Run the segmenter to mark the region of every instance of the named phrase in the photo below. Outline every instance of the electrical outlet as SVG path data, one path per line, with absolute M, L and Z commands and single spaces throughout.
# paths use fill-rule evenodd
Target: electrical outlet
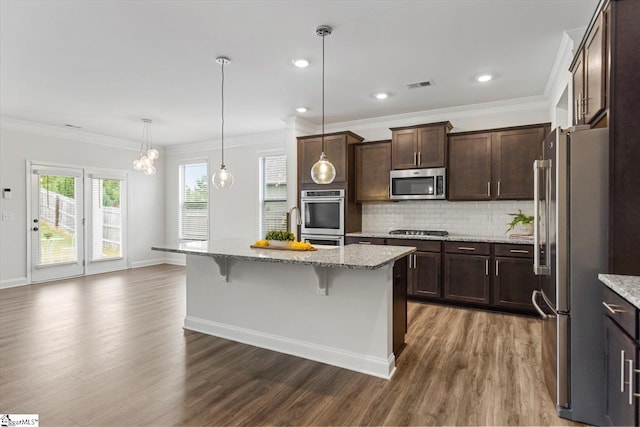
M 12 212 L 2 212 L 2 220 L 5 221 L 13 221 L 14 219 L 14 213 Z

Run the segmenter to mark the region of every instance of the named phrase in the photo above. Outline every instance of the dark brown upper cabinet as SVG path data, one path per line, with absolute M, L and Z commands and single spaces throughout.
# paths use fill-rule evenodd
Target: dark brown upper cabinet
M 334 181 L 336 188 L 342 186 L 346 185 L 348 170 L 348 145 L 361 142 L 363 138 L 351 132 L 348 131 L 329 134 L 325 134 L 324 139 L 324 151 L 327 158 L 336 168 L 336 176 Z M 319 160 L 322 150 L 322 135 L 313 135 L 298 138 L 298 179 L 300 185 L 310 184 L 311 187 L 316 185 L 311 178 L 311 167 Z
M 389 175 L 391 168 L 391 140 L 364 143 L 356 145 L 355 150 L 356 190 L 356 202 L 377 201 L 389 201 L 389 188 L 390 180 Z
M 526 200 L 533 199 L 533 182 L 532 167 L 533 161 L 539 158 L 541 150 L 541 142 L 550 129 L 550 124 L 537 124 L 525 126 L 455 134 L 450 134 L 448 138 L 449 151 L 448 174 L 448 200 Z
M 460 135 L 450 135 L 448 139 L 449 151 L 448 185 L 448 200 L 491 200 L 491 133 L 476 133 Z
M 436 123 L 418 125 L 407 127 L 391 128 L 392 134 L 392 170 L 405 169 L 440 167 L 445 167 L 447 156 L 447 134 L 453 128 L 449 121 Z
M 532 165 L 534 160 L 539 159 L 541 152 L 541 142 L 550 128 L 544 127 L 529 128 L 492 133 L 492 190 L 496 200 L 533 200 L 533 182 Z
M 608 10 L 604 10 L 599 13 L 570 69 L 573 75 L 573 96 L 574 124 L 592 124 L 600 119 L 607 106 L 606 94 L 607 78 L 607 32 Z

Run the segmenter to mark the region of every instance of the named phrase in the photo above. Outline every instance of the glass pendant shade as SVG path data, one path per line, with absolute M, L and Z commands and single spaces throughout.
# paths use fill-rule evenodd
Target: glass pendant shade
M 315 163 L 312 167 L 311 172 L 311 176 L 313 181 L 318 184 L 329 184 L 333 182 L 336 176 L 336 170 L 333 164 L 327 160 L 325 155 L 323 151 L 320 157 L 319 161 Z
M 156 170 L 155 166 L 151 165 L 146 167 L 145 166 L 144 173 L 146 175 L 154 175 L 156 174 Z
M 146 154 L 147 158 L 152 159 L 150 160 L 155 160 L 159 158 L 159 152 L 158 150 L 154 148 L 149 148 L 151 149 L 148 149 Z
M 134 170 L 138 171 L 142 171 L 144 169 L 144 165 L 141 161 L 140 158 L 133 160 L 133 166 Z
M 212 183 L 216 189 L 224 189 L 232 187 L 234 182 L 234 178 L 232 174 L 228 171 L 224 165 L 221 165 L 220 169 L 213 175 L 212 179 Z

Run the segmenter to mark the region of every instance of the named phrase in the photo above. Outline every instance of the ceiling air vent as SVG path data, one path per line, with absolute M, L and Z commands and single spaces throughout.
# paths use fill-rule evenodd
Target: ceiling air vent
M 421 82 L 406 84 L 406 87 L 409 89 L 414 89 L 424 87 L 433 86 L 435 82 L 431 81 L 423 81 Z

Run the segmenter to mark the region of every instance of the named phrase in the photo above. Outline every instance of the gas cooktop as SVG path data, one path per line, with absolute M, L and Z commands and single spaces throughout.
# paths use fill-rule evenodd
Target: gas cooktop
M 398 234 L 403 235 L 407 235 L 430 236 L 448 236 L 448 231 L 430 230 L 404 230 L 393 230 L 388 233 L 396 236 Z

